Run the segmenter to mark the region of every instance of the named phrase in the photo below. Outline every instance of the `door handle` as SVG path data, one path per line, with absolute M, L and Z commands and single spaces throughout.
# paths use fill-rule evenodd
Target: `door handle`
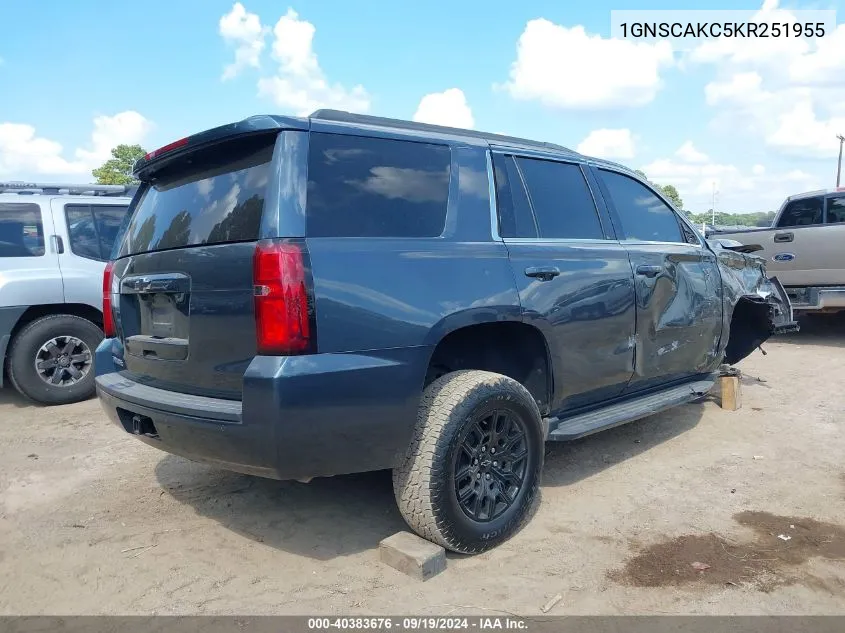
M 61 237 L 57 235 L 53 235 L 52 238 L 55 251 L 58 254 L 63 254 L 64 250 L 63 241 Z
M 664 267 L 657 265 L 639 265 L 636 269 L 636 273 L 639 275 L 651 278 L 655 277 L 661 273 Z
M 560 270 L 556 267 L 529 267 L 525 269 L 524 274 L 529 277 L 536 278 L 546 281 L 550 280 L 559 275 L 560 275 Z
M 786 232 L 784 233 L 776 233 L 774 236 L 774 242 L 779 243 L 792 242 L 794 239 L 794 233 L 790 232 Z

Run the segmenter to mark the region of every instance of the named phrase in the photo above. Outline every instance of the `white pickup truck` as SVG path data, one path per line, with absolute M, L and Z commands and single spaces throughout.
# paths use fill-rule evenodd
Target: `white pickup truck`
M 713 239 L 737 241 L 749 248 L 759 246 L 754 252 L 767 260 L 767 271 L 778 278 L 785 288 L 796 312 L 834 312 L 845 311 L 845 186 L 836 189 L 815 191 L 790 196 L 783 203 L 770 228 L 752 229 L 737 231 L 715 231 L 707 235 Z

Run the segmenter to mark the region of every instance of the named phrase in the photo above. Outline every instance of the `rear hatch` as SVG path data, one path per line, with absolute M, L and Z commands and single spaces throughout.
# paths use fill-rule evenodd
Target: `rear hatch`
M 155 170 L 147 165 L 142 172 L 142 182 L 112 268 L 111 286 L 118 362 L 127 377 L 155 387 L 199 395 L 235 399 L 241 398 L 244 372 L 256 353 L 256 330 L 253 297 L 253 257 L 260 231 L 277 131 L 236 137 L 193 150 L 185 147 Z

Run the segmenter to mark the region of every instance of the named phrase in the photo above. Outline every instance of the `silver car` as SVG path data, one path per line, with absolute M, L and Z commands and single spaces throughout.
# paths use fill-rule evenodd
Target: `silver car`
M 42 404 L 64 404 L 88 398 L 94 394 L 93 352 L 103 336 L 102 293 L 103 271 L 131 200 L 131 189 L 123 186 L 78 185 L 0 182 L 0 357 L 5 371 L 0 371 L 0 387 L 6 378 L 24 396 Z

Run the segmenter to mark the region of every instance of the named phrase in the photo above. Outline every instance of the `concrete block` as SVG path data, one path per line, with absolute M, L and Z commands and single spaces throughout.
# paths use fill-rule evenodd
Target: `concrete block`
M 740 409 L 742 404 L 741 393 L 741 382 L 739 376 L 722 376 L 720 379 L 721 395 L 721 407 L 726 410 L 733 411 Z
M 446 566 L 445 549 L 409 532 L 399 532 L 381 541 L 379 545 L 379 555 L 382 562 L 416 579 L 424 581 L 445 570 Z

